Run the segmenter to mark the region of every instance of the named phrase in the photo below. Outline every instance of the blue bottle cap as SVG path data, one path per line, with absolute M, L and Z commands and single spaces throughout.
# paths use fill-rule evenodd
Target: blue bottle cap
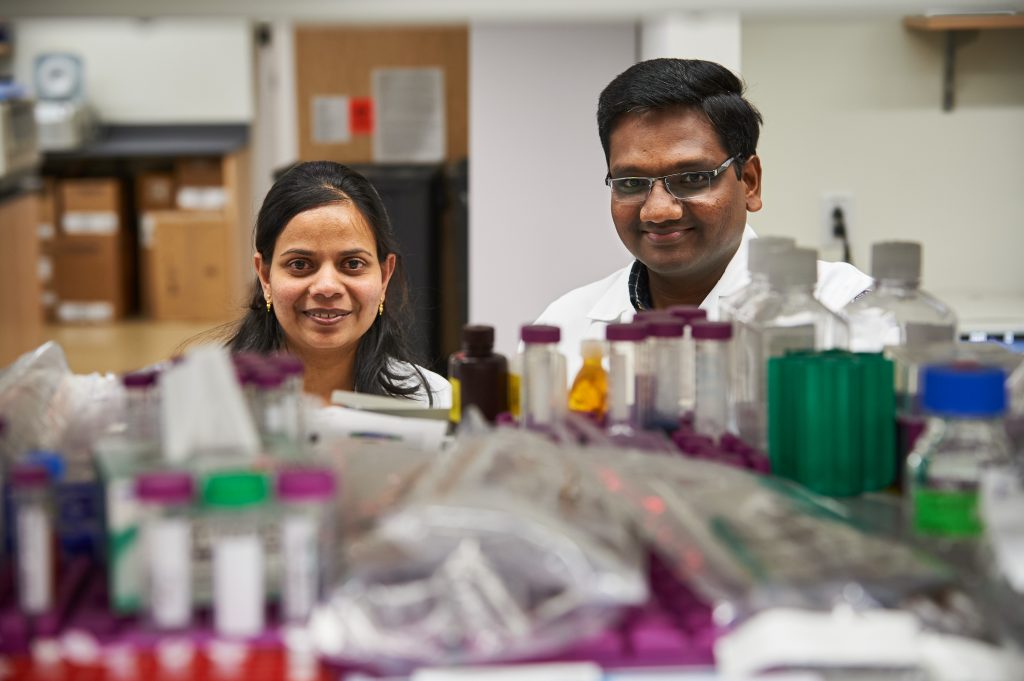
M 39 466 L 46 469 L 50 480 L 55 483 L 60 482 L 64 479 L 66 468 L 65 460 L 62 455 L 56 452 L 44 450 L 32 450 L 27 453 L 24 458 L 24 462 L 32 465 Z
M 922 371 L 922 403 L 925 410 L 934 414 L 969 417 L 992 417 L 1000 415 L 1006 411 L 1007 399 L 1005 383 L 1006 377 L 1003 369 L 973 364 L 928 365 Z

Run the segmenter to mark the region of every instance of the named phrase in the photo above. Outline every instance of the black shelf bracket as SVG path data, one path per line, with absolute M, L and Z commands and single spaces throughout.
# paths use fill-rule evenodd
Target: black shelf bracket
M 978 31 L 974 30 L 946 30 L 944 37 L 945 41 L 944 54 L 943 88 L 942 105 L 943 111 L 949 112 L 953 110 L 955 101 L 955 73 L 956 55 L 958 48 L 972 41 L 977 37 Z

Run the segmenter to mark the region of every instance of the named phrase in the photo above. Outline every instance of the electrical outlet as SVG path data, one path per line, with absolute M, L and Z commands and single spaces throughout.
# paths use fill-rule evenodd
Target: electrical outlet
M 847 240 L 851 240 L 854 233 L 855 225 L 854 203 L 852 194 L 841 192 L 828 192 L 822 195 L 821 202 L 820 222 L 821 230 L 821 245 L 823 250 L 841 249 L 841 240 L 834 235 L 835 218 L 834 214 L 837 207 L 841 211 L 843 223 L 845 227 Z

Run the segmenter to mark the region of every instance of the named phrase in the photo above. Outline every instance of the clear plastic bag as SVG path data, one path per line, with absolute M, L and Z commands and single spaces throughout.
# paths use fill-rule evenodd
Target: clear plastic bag
M 110 374 L 75 375 L 70 371 L 62 348 L 54 342 L 47 342 L 35 350 L 25 354 L 0 373 L 0 417 L 5 420 L 7 428 L 4 438 L 0 438 L 0 454 L 8 463 L 25 452 L 35 449 L 61 451 L 71 465 L 76 462 L 88 463 L 91 445 L 101 434 L 123 419 L 124 405 L 124 390 L 116 375 Z
M 580 471 L 587 465 L 583 450 L 519 430 L 501 429 L 492 432 L 464 430 L 451 448 L 425 465 L 407 466 L 402 482 L 384 469 L 379 477 L 392 481 L 378 488 L 377 505 L 360 490 L 359 509 L 376 506 L 385 512 L 370 529 L 348 539 L 348 576 L 313 617 L 313 632 L 322 653 L 336 659 L 399 670 L 419 665 L 464 663 L 530 657 L 554 652 L 577 640 L 598 633 L 614 621 L 625 607 L 644 603 L 648 597 L 640 544 L 628 521 L 598 488 L 590 486 Z M 345 466 L 351 470 L 366 466 L 352 461 L 363 455 L 348 451 Z M 365 514 L 356 526 L 368 525 Z M 366 457 L 380 453 L 369 447 Z

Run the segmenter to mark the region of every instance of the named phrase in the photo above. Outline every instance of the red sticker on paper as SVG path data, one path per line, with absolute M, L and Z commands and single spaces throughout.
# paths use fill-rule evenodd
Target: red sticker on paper
M 373 99 L 370 97 L 353 97 L 350 101 L 350 126 L 352 134 L 372 134 L 374 127 L 374 114 Z

